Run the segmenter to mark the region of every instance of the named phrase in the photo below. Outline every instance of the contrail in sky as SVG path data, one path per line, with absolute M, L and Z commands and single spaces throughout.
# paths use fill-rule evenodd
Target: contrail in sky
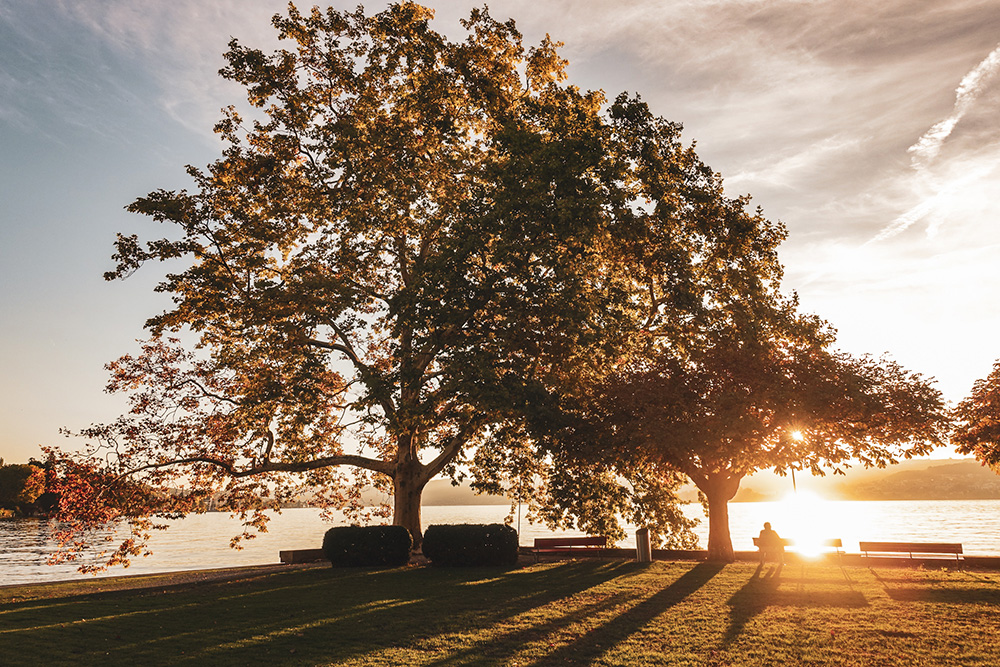
M 924 171 L 934 160 L 958 123 L 970 109 L 991 79 L 1000 71 L 1000 44 L 972 70 L 965 75 L 956 90 L 956 100 L 951 114 L 934 125 L 926 132 L 907 150 L 911 155 L 911 164 L 918 173 Z M 867 243 L 878 242 L 899 234 L 921 219 L 929 212 L 941 193 L 927 199 L 899 216 Z
M 918 169 L 930 163 L 938 154 L 943 143 L 951 133 L 956 125 L 964 116 L 978 97 L 987 83 L 1000 69 L 1000 46 L 998 46 L 975 68 L 964 77 L 956 90 L 956 101 L 951 115 L 936 124 L 925 133 L 908 151 L 912 154 L 914 167 Z

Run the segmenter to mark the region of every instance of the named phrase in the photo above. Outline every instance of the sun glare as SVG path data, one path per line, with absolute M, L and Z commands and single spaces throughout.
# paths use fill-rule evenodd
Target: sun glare
M 808 490 L 802 490 L 795 492 L 791 492 L 782 499 L 781 506 L 784 524 L 780 532 L 783 537 L 790 538 L 794 543 L 793 549 L 803 557 L 817 558 L 824 552 L 826 541 L 837 536 L 828 534 L 830 527 L 822 518 L 825 513 L 825 500 L 820 496 Z
M 800 430 L 795 430 L 790 433 L 791 439 L 795 441 L 800 442 L 804 439 L 804 435 Z

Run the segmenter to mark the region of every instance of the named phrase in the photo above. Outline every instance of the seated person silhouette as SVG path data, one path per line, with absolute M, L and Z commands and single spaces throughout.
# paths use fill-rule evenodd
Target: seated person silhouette
M 784 563 L 784 543 L 776 531 L 772 530 L 770 522 L 765 522 L 758 538 L 758 545 L 760 557 L 760 563 L 763 564 L 768 559 L 777 561 L 780 563 Z

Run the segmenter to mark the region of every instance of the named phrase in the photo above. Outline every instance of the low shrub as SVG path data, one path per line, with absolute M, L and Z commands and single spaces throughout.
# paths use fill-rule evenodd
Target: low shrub
M 412 538 L 408 530 L 401 526 L 343 526 L 332 528 L 326 532 L 323 542 L 323 553 L 334 567 L 353 566 L 400 566 L 408 563 L 412 544 Z
M 518 552 L 518 534 L 512 527 L 502 524 L 459 524 L 455 525 L 430 525 L 424 533 L 422 552 L 434 565 L 447 566 L 511 566 L 517 564 Z

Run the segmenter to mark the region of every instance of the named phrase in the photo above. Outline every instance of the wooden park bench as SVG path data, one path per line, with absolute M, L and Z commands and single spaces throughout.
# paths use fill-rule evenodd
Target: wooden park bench
M 607 548 L 607 538 L 602 536 L 596 537 L 590 536 L 586 537 L 560 537 L 536 538 L 532 549 L 536 562 L 540 554 L 565 553 L 591 553 L 595 551 L 602 551 Z
M 954 556 L 957 561 L 962 559 L 963 548 L 961 543 L 919 543 L 897 542 L 867 542 L 861 541 L 859 545 L 859 549 L 865 557 L 894 555 L 895 554 L 907 553 L 910 559 L 917 557 L 923 557 L 932 558 L 942 556 Z
M 824 540 L 821 544 L 822 547 L 835 549 L 839 553 L 843 546 L 840 538 Z M 795 545 L 794 540 L 782 538 L 782 542 L 785 547 L 790 547 Z M 752 537 L 754 546 L 759 548 L 759 537 Z
M 784 547 L 794 546 L 794 541 L 786 538 L 782 538 L 781 540 Z M 759 537 L 753 537 L 753 543 L 755 547 L 760 548 Z
M 843 547 L 842 540 L 841 538 L 834 538 L 832 539 L 828 539 L 821 543 L 821 546 L 828 548 L 833 548 L 839 556 Z
M 842 552 L 841 550 L 843 546 L 841 538 L 830 538 L 820 543 L 821 547 L 835 550 L 837 556 L 842 558 Z M 794 540 L 782 538 L 782 543 L 785 548 L 791 547 L 795 545 Z M 755 547 L 760 548 L 759 541 L 759 537 L 753 537 L 753 543 Z
M 317 562 L 326 560 L 326 556 L 322 549 L 301 549 L 299 550 L 293 550 L 279 551 L 279 559 L 281 563 L 288 564 L 293 564 Z

